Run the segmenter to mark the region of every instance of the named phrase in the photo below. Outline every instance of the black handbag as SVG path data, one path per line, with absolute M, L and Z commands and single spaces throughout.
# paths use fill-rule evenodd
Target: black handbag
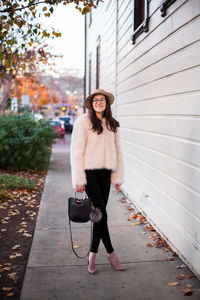
M 89 253 L 92 241 L 92 234 L 93 226 L 92 228 L 92 223 L 91 221 L 90 236 L 90 244 L 89 249 L 86 254 L 87 255 L 81 256 L 79 256 L 76 252 L 74 248 L 72 232 L 71 224 L 71 220 L 73 222 L 80 223 L 84 223 L 90 221 L 91 205 L 91 199 L 85 196 L 83 199 L 78 199 L 76 196 L 76 192 L 75 192 L 73 197 L 68 198 L 68 214 L 69 220 L 70 236 L 72 249 L 75 255 L 79 258 L 85 258 Z
M 70 236 L 72 249 L 75 255 L 79 258 L 85 258 L 89 253 L 90 247 L 91 249 L 92 238 L 92 234 L 93 228 L 92 223 L 101 221 L 102 215 L 101 210 L 98 208 L 94 208 L 90 198 L 87 197 L 85 192 L 85 195 L 83 199 L 78 199 L 76 196 L 76 192 L 75 192 L 73 197 L 68 198 L 68 214 L 69 220 Z M 89 221 L 91 221 L 90 244 L 89 249 L 86 255 L 84 256 L 79 256 L 74 249 L 73 239 L 71 225 L 71 221 L 77 223 L 85 223 Z
M 84 223 L 90 221 L 91 205 L 91 199 L 85 196 L 83 199 L 79 199 L 76 197 L 76 193 L 75 192 L 74 197 L 70 197 L 68 200 L 68 211 L 69 219 L 74 222 L 80 223 Z

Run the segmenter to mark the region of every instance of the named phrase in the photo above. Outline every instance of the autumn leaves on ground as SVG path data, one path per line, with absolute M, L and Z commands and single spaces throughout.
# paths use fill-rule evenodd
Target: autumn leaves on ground
M 165 252 L 169 252 L 170 254 L 166 259 L 166 261 L 173 261 L 178 257 L 175 252 L 174 253 L 168 244 L 167 244 L 166 240 L 161 237 L 155 230 L 147 221 L 145 217 L 139 212 L 135 212 L 135 210 L 132 205 L 133 204 L 128 204 L 127 209 L 129 214 L 127 219 L 130 223 L 130 225 L 134 227 L 140 225 L 142 225 L 144 230 L 140 232 L 143 236 L 144 235 L 148 232 L 152 233 L 147 237 L 153 242 L 146 243 L 146 247 L 151 247 L 162 248 Z M 190 279 L 194 277 L 193 273 L 188 274 L 181 272 L 176 278 L 176 280 L 170 281 L 168 283 L 169 286 L 175 286 L 179 285 L 179 281 L 185 279 Z M 186 283 L 184 289 L 182 289 L 183 295 L 186 296 L 190 296 L 193 294 L 193 290 L 194 286 L 190 283 Z M 177 262 L 176 269 L 183 269 L 187 266 L 186 265 L 178 263 Z M 121 197 L 120 201 L 123 203 L 127 203 L 124 197 Z M 198 292 L 200 293 L 200 288 Z
M 54 131 L 51 125 L 48 121 L 43 120 L 36 122 L 30 114 L 18 115 L 11 114 L 6 116 L 0 116 L 0 211 L 0 299 L 7 299 L 8 296 L 12 299 L 19 299 L 25 272 L 30 250 L 38 212 L 46 173 L 48 169 L 48 164 L 52 146 L 54 142 Z
M 0 296 L 1 300 L 10 298 L 13 299 L 19 299 L 25 272 L 33 237 L 41 197 L 46 173 L 40 173 L 14 172 L 17 177 L 13 177 L 10 172 L 6 174 L 4 170 L 0 170 L 0 231 L 0 251 L 1 255 L 0 266 Z

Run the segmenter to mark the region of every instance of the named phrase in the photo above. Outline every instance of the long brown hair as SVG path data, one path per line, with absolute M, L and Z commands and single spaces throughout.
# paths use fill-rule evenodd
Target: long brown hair
M 109 130 L 115 132 L 117 131 L 117 127 L 121 126 L 120 125 L 118 121 L 112 117 L 112 112 L 110 107 L 110 103 L 107 96 L 105 95 L 104 94 L 106 101 L 106 108 L 103 114 L 103 118 L 104 116 L 106 121 L 106 126 L 108 129 Z M 93 97 L 91 100 L 90 110 L 89 108 L 89 114 L 90 120 L 92 124 L 92 130 L 97 132 L 97 134 L 101 134 L 103 130 L 102 123 L 102 122 L 96 115 L 96 113 L 93 107 L 92 103 Z

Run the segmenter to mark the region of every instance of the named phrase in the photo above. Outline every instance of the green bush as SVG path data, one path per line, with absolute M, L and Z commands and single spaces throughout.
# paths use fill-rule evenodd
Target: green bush
M 11 169 L 17 171 L 24 170 L 28 170 L 41 171 L 47 169 L 50 153 L 50 148 L 54 140 L 54 131 L 51 124 L 48 121 L 40 120 L 37 123 L 29 114 L 25 114 L 21 116 L 17 115 L 9 115 L 5 117 L 1 116 L 0 119 L 0 168 Z
M 6 190 L 13 189 L 11 190 L 18 189 L 23 189 L 32 190 L 35 186 L 36 188 L 36 183 L 31 180 L 30 179 L 17 176 L 13 175 L 0 174 L 0 191 L 2 190 Z

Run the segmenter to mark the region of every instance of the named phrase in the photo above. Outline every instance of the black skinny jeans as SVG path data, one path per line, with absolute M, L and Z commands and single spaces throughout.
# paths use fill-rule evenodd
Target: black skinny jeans
M 101 238 L 106 249 L 107 253 L 112 253 L 114 250 L 111 243 L 107 222 L 107 216 L 106 207 L 108 200 L 110 190 L 111 180 L 110 181 L 111 175 L 111 170 L 103 169 L 97 169 L 95 170 L 85 170 L 87 182 L 86 187 L 86 192 L 88 196 L 92 200 L 94 207 L 100 207 L 102 214 L 102 218 L 99 222 L 95 223 L 94 222 L 92 243 L 90 251 L 96 253 L 97 253 Z

